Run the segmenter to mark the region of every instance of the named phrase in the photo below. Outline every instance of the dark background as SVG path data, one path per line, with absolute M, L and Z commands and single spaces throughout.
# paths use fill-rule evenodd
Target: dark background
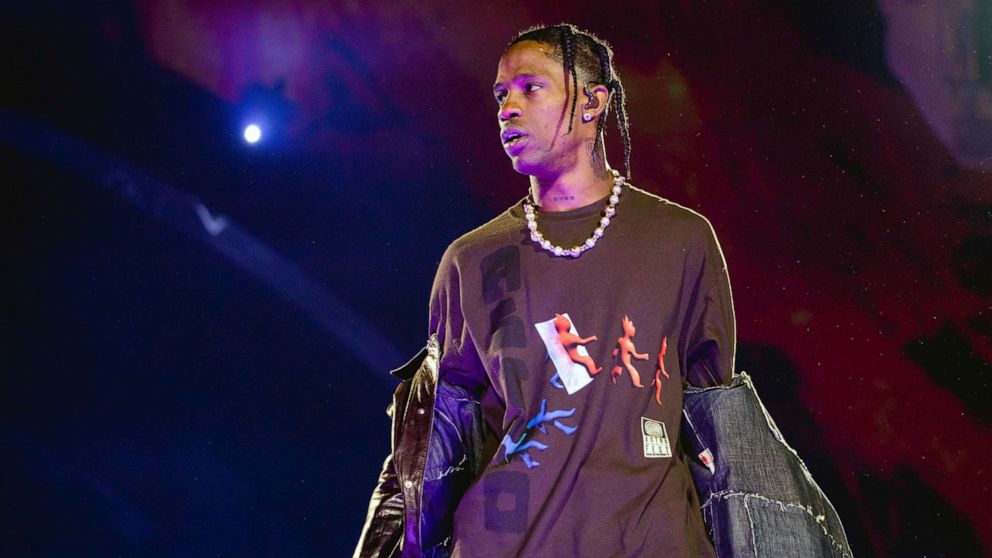
M 838 509 L 857 556 L 981 556 L 991 550 L 989 396 L 992 343 L 992 2 L 740 1 L 484 3 L 148 2 L 36 3 L 0 8 L 0 200 L 2 319 L 0 350 L 0 553 L 11 556 L 347 556 L 357 538 L 370 492 L 389 443 L 385 409 L 395 382 L 385 373 L 421 347 L 427 334 L 425 305 L 436 265 L 447 243 L 524 196 L 527 182 L 512 171 L 499 145 L 491 85 L 501 48 L 516 31 L 536 23 L 573 22 L 611 41 L 629 95 L 635 184 L 704 213 L 713 222 L 728 260 L 738 319 L 738 367 L 751 372 L 774 417 Z M 263 123 L 263 141 L 248 146 L 240 133 L 249 120 Z M 616 166 L 621 152 L 613 130 L 607 142 Z

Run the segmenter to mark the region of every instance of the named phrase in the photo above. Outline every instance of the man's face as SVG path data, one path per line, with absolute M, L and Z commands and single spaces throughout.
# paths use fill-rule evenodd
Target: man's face
M 572 133 L 567 133 L 571 99 L 569 94 L 571 79 L 566 80 L 566 73 L 561 62 L 548 56 L 554 53 L 554 47 L 534 41 L 523 41 L 512 46 L 500 59 L 494 92 L 499 107 L 498 114 L 502 143 L 516 170 L 521 173 L 541 177 L 549 177 L 559 174 L 578 163 L 578 151 L 583 148 L 584 141 L 579 119 L 574 120 Z M 577 108 L 576 117 L 581 113 L 581 103 Z

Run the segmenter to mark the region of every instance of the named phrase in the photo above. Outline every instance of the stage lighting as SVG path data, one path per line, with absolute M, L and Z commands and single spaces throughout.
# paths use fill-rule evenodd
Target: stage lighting
M 262 130 L 258 125 L 254 124 L 250 124 L 244 128 L 243 136 L 246 142 L 250 144 L 254 144 L 258 142 L 261 138 L 262 134 Z
M 260 149 L 264 146 L 264 150 L 268 152 L 278 151 L 286 146 L 288 126 L 292 120 L 295 108 L 285 96 L 285 82 L 280 80 L 270 86 L 260 83 L 251 83 L 245 86 L 241 93 L 239 102 L 234 112 L 237 124 L 235 130 L 241 130 L 246 145 L 253 149 Z

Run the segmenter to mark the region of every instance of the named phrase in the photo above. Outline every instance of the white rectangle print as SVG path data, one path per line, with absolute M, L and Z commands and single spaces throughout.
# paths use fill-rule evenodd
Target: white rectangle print
M 578 391 L 590 383 L 592 379 L 585 366 L 573 361 L 560 341 L 558 332 L 554 325 L 555 319 L 534 324 L 548 351 L 549 356 L 557 371 L 562 384 L 570 395 Z M 577 330 L 568 313 L 561 314 L 570 321 L 571 326 L 569 331 L 578 336 Z M 581 356 L 589 356 L 584 346 L 577 345 L 576 350 Z

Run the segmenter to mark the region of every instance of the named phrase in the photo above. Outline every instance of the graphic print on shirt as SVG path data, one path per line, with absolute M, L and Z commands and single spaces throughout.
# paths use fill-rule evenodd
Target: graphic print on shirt
M 590 383 L 593 377 L 602 370 L 589 355 L 584 345 L 597 341 L 597 336 L 583 338 L 579 335 L 573 322 L 567 313 L 560 314 L 556 313 L 554 319 L 534 324 L 547 350 L 548 355 L 554 365 L 557 372 L 550 380 L 553 385 L 560 388 L 559 381 L 570 395 L 575 393 Z
M 526 473 L 517 471 L 496 471 L 484 477 L 483 490 L 485 499 L 484 516 L 484 526 L 488 531 L 507 533 L 521 533 L 525 532 L 529 515 L 530 479 Z
M 509 463 L 514 456 L 519 455 L 529 470 L 540 465 L 527 451 L 533 448 L 543 452 L 550 446 L 534 439 L 538 432 L 545 434 L 549 433 L 545 423 L 551 422 L 553 426 L 568 436 L 574 434 L 577 428 L 563 423 L 559 419 L 570 417 L 575 414 L 576 409 L 547 411 L 547 399 L 542 399 L 539 412 L 526 424 L 526 431 L 515 442 L 509 433 L 505 435 L 501 443 L 504 453 L 505 462 Z
M 645 458 L 668 458 L 672 457 L 672 453 L 671 444 L 669 440 L 665 423 L 645 417 L 641 417 L 641 426 Z
M 662 404 L 661 399 L 662 387 L 661 376 L 663 375 L 666 379 L 670 379 L 670 374 L 665 370 L 664 360 L 663 360 L 667 350 L 667 336 L 665 336 L 662 341 L 662 345 L 657 358 L 657 364 L 652 385 L 655 389 L 655 398 L 658 404 Z
M 517 309 L 516 302 L 510 294 L 520 290 L 522 284 L 520 273 L 519 248 L 515 246 L 504 246 L 486 256 L 480 263 L 480 272 L 483 289 L 483 299 L 486 305 L 494 305 L 489 314 L 489 320 L 492 333 L 489 343 L 489 349 L 494 351 L 509 348 L 525 348 L 526 342 L 524 323 L 515 313 Z
M 638 388 L 644 387 L 640 380 L 640 375 L 632 363 L 632 359 L 643 360 L 648 360 L 649 356 L 647 353 L 638 353 L 632 338 L 636 335 L 636 329 L 632 320 L 625 314 L 621 320 L 621 324 L 624 335 L 617 339 L 617 343 L 612 353 L 614 359 L 619 356 L 620 362 L 611 370 L 611 380 L 615 385 L 617 377 L 626 369 L 630 375 L 634 386 Z

